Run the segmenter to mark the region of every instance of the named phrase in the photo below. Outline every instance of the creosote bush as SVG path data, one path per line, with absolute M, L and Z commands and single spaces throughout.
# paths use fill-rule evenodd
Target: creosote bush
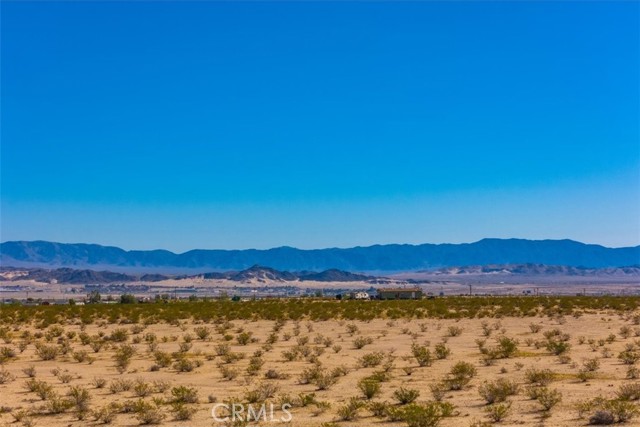
M 402 387 L 397 389 L 393 394 L 394 399 L 398 401 L 399 404 L 404 405 L 414 402 L 420 395 L 420 391 L 416 389 L 410 389 Z
M 478 391 L 481 397 L 489 404 L 504 402 L 510 396 L 517 395 L 519 388 L 516 382 L 507 379 L 501 378 L 492 382 L 486 381 L 478 387 Z
M 462 390 L 471 380 L 477 373 L 477 369 L 471 364 L 467 362 L 461 361 L 455 364 L 451 369 L 444 382 L 450 390 Z

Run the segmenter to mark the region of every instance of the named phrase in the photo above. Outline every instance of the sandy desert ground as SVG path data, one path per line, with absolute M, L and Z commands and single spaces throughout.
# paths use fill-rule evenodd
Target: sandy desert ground
M 574 316 L 550 315 L 473 319 L 376 319 L 369 321 L 330 320 L 324 321 L 219 320 L 208 322 L 181 320 L 169 324 L 150 321 L 130 323 L 125 319 L 99 320 L 86 326 L 75 320 L 65 320 L 42 329 L 4 322 L 1 326 L 0 425 L 71 426 L 103 425 L 132 426 L 146 423 L 173 426 L 246 425 L 242 422 L 215 422 L 210 412 L 217 403 L 221 419 L 226 413 L 222 404 L 251 402 L 258 411 L 263 400 L 274 405 L 274 421 L 262 420 L 261 425 L 319 426 L 483 426 L 499 421 L 502 426 L 586 426 L 599 409 L 629 425 L 640 425 L 640 415 L 632 417 L 640 398 L 637 362 L 640 357 L 640 312 L 581 310 Z M 291 421 L 281 404 L 290 404 Z

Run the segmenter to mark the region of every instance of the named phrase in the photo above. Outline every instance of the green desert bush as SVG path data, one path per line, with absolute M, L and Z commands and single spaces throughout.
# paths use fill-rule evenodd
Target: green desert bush
M 402 387 L 397 389 L 393 394 L 394 399 L 398 401 L 399 404 L 404 405 L 414 402 L 420 395 L 420 391 L 416 389 L 410 389 Z
M 395 408 L 389 408 L 389 418 L 393 421 L 402 421 L 406 423 L 408 427 L 437 427 L 445 417 L 452 415 L 453 407 L 450 403 L 433 402 L 423 404 L 419 404 L 413 403 Z
M 503 421 L 510 412 L 511 408 L 511 402 L 506 402 L 504 403 L 500 403 L 492 404 L 486 407 L 485 410 L 489 419 L 493 422 L 496 423 Z
M 448 386 L 449 390 L 462 390 L 471 380 L 477 373 L 477 369 L 471 364 L 467 362 L 461 361 L 455 364 L 451 369 L 444 381 L 444 383 Z
M 489 382 L 490 381 L 485 381 L 478 389 L 480 396 L 489 404 L 504 402 L 510 396 L 517 395 L 519 387 L 516 382 L 502 378 L 497 380 Z
M 375 379 L 371 378 L 364 378 L 358 382 L 358 387 L 365 399 L 370 400 L 380 394 L 381 390 L 381 386 L 380 382 Z
M 425 367 L 430 366 L 433 362 L 433 358 L 430 351 L 427 346 L 414 343 L 411 347 L 411 351 L 413 356 L 420 367 Z

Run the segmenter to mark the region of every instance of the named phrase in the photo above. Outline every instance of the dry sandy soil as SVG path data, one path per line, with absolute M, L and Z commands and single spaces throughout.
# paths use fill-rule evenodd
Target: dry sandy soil
M 139 399 L 134 389 L 112 393 L 109 388 L 117 380 L 141 381 L 152 386 L 146 401 L 161 398 L 167 403 L 171 398 L 171 387 L 183 385 L 197 389 L 198 403 L 186 405 L 194 411 L 191 420 L 177 421 L 168 403 L 160 405 L 164 418 L 160 424 L 170 426 L 217 426 L 211 415 L 213 403 L 235 398 L 246 402 L 246 393 L 264 384 L 274 384 L 278 389 L 270 400 L 276 402 L 284 395 L 290 395 L 295 405 L 290 411 L 293 417 L 290 423 L 266 422 L 261 425 L 320 426 L 324 425 L 361 426 L 408 425 L 403 422 L 392 423 L 387 419 L 374 417 L 366 407 L 359 410 L 357 419 L 342 421 L 337 412 L 352 397 L 364 398 L 357 385 L 360 380 L 382 370 L 388 355 L 393 355 L 389 381 L 380 383 L 382 392 L 371 401 L 399 405 L 392 394 L 401 387 L 419 390 L 418 404 L 433 401 L 430 385 L 440 383 L 455 363 L 462 361 L 472 363 L 478 374 L 461 390 L 445 392 L 443 401 L 455 404 L 454 416 L 442 419 L 440 426 L 470 426 L 476 421 L 488 422 L 486 403 L 479 393 L 479 387 L 485 382 L 504 378 L 517 382 L 521 390 L 508 398 L 512 408 L 500 425 L 537 426 L 576 426 L 588 424 L 588 418 L 579 418 L 576 404 L 597 397 L 614 398 L 619 386 L 635 381 L 626 379 L 628 367 L 616 356 L 628 346 L 635 345 L 636 352 L 640 347 L 640 326 L 634 324 L 632 316 L 611 312 L 601 312 L 575 317 L 551 318 L 546 317 L 487 319 L 490 336 L 486 338 L 481 319 L 441 320 L 374 320 L 370 322 L 355 322 L 334 320 L 321 322 L 286 322 L 277 333 L 278 339 L 267 352 L 263 348 L 275 325 L 272 321 L 233 321 L 224 333 L 229 335 L 226 340 L 213 324 L 195 324 L 183 321 L 178 325 L 152 324 L 137 332 L 132 325 L 112 325 L 105 322 L 86 326 L 85 334 L 108 337 L 116 329 L 126 329 L 129 335 L 124 342 L 105 341 L 105 346 L 97 353 L 79 341 L 80 325 L 63 325 L 63 337 L 70 332 L 76 333 L 70 341 L 71 351 L 52 360 L 44 361 L 36 354 L 35 342 L 46 342 L 45 337 L 36 338 L 20 353 L 21 335 L 28 330 L 33 334 L 47 331 L 0 325 L 9 331 L 8 343 L 0 345 L 15 349 L 17 356 L 5 362 L 3 368 L 12 378 L 0 386 L 0 405 L 5 413 L 0 416 L 0 425 L 75 426 L 99 425 L 90 411 L 84 420 L 78 420 L 74 407 L 56 415 L 47 414 L 46 402 L 25 388 L 28 377 L 24 370 L 31 366 L 35 367 L 35 378 L 50 384 L 58 395 L 64 397 L 72 386 L 86 387 L 91 397 L 89 408 L 95 410 L 113 402 L 123 403 Z M 300 355 L 295 361 L 286 361 L 282 353 L 289 350 L 301 342 L 328 372 L 337 367 L 345 367 L 347 372 L 325 391 L 314 384 L 300 384 L 301 373 L 315 365 Z M 553 370 L 555 376 L 548 388 L 562 393 L 562 401 L 545 414 L 539 402 L 526 396 L 526 372 L 532 368 Z M 193 337 L 185 358 L 202 364 L 189 372 L 179 372 L 172 366 L 151 370 L 155 362 L 148 341 L 153 333 L 157 339 L 154 350 L 171 353 L 178 352 L 187 335 Z M 495 338 L 503 335 L 519 340 L 518 351 L 513 357 L 498 359 L 488 367 L 483 361 L 476 340 L 487 339 L 487 347 L 495 346 Z M 555 328 L 570 335 L 570 360 L 561 361 L 543 346 L 536 348 L 532 341 L 545 342 L 544 332 Z M 412 355 L 411 347 L 413 342 L 429 346 L 432 355 L 436 345 L 445 342 L 451 353 L 446 359 L 434 360 L 431 366 L 419 367 Z M 219 365 L 224 363 L 217 346 L 228 342 L 233 353 L 243 353 L 244 359 L 222 365 L 237 372 L 237 378 L 224 379 Z M 125 343 L 131 344 L 137 351 L 123 373 L 117 371 L 114 360 L 115 349 Z M 598 358 L 599 367 L 587 382 L 576 377 L 585 360 Z M 359 358 L 371 352 L 384 352 L 385 360 L 377 367 L 360 367 Z M 110 425 L 139 426 L 140 422 L 133 413 L 118 413 Z M 253 375 L 246 373 L 251 356 L 262 349 L 264 365 Z M 331 406 L 311 404 L 302 408 L 295 399 L 302 393 L 315 393 L 316 401 L 327 402 Z M 194 327 L 205 326 L 211 329 L 211 336 L 204 340 L 198 339 Z M 86 350 L 93 361 L 77 362 L 71 353 Z M 354 339 L 371 337 L 372 341 L 361 349 L 355 349 Z M 241 332 L 249 332 L 252 340 L 245 345 L 239 344 L 237 338 Z M 266 379 L 265 374 L 270 369 L 284 375 L 282 379 Z M 96 388 L 93 382 L 97 377 L 106 380 L 104 388 Z M 19 422 L 14 419 L 22 410 L 32 413 Z M 162 388 L 162 382 L 167 382 L 170 388 L 161 392 L 153 387 L 154 383 Z M 450 327 L 462 328 L 459 336 L 450 336 Z M 619 333 L 626 325 L 632 333 L 626 338 Z M 532 323 L 541 325 L 541 330 L 535 333 L 529 328 Z M 276 405 L 275 418 L 286 415 Z M 640 425 L 638 416 L 626 425 Z M 403 368 L 413 368 L 410 376 Z

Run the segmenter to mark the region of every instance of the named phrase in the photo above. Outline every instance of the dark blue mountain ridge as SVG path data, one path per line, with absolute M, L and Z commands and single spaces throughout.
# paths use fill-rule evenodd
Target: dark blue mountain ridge
M 539 264 L 594 268 L 633 266 L 640 264 L 640 246 L 617 248 L 611 248 L 569 240 L 539 240 L 486 238 L 473 243 L 453 244 L 392 244 L 347 248 L 332 248 L 307 250 L 288 247 L 281 247 L 263 250 L 254 249 L 238 250 L 212 250 L 196 249 L 178 254 L 165 250 L 135 250 L 127 251 L 117 247 L 78 243 L 61 243 L 42 241 L 8 241 L 0 244 L 0 265 L 9 266 L 89 267 L 93 266 L 137 269 L 194 270 L 243 270 L 255 265 L 268 266 L 278 270 L 316 272 L 334 269 L 349 271 L 373 272 L 410 271 L 445 267 L 498 264 Z

